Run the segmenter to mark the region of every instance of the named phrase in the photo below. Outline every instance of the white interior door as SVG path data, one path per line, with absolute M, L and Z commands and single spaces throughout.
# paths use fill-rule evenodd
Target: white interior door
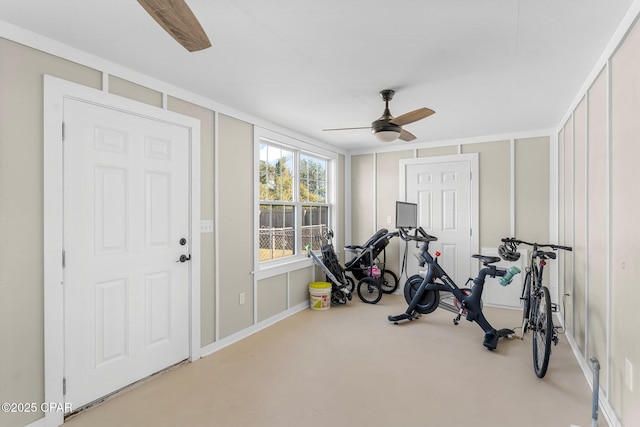
M 189 353 L 189 262 L 176 262 L 182 254 L 190 255 L 189 129 L 76 100 L 64 99 L 64 220 L 63 243 L 65 256 L 64 279 L 64 374 L 66 382 L 65 401 L 77 408 L 187 358 Z
M 428 233 L 436 236 L 439 240 L 430 244 L 430 253 L 435 256 L 436 251 L 442 253 L 438 261 L 458 285 L 462 286 L 471 275 L 472 222 L 471 161 L 448 161 L 410 164 L 405 164 L 405 195 L 405 201 L 418 204 L 418 224 Z M 415 256 L 408 256 L 408 274 L 415 274 L 419 268 Z M 414 245 L 410 244 L 410 253 L 418 252 Z

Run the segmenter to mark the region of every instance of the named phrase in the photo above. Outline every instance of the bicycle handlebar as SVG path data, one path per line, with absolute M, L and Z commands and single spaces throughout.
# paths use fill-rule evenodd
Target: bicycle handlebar
M 539 248 L 548 247 L 554 250 L 558 250 L 559 249 L 563 250 L 572 251 L 572 247 L 565 246 L 552 244 L 548 243 L 542 244 L 536 243 L 532 243 L 513 238 L 503 238 L 500 240 L 504 243 L 515 243 L 516 245 L 521 244 L 525 244 L 530 246 L 534 246 Z

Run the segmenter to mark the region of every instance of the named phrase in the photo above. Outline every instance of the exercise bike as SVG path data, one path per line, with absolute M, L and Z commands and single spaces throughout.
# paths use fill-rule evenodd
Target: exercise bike
M 409 305 L 404 313 L 394 316 L 388 316 L 388 320 L 396 324 L 402 321 L 410 321 L 419 318 L 421 314 L 429 314 L 441 305 L 440 296 L 441 291 L 452 293 L 456 304 L 441 307 L 451 311 L 457 311 L 457 316 L 454 320 L 454 324 L 458 324 L 460 319 L 464 314 L 469 322 L 475 321 L 485 333 L 483 344 L 488 350 L 496 350 L 499 338 L 515 336 L 515 332 L 510 329 L 495 330 L 483 315 L 481 298 L 486 277 L 500 277 L 500 284 L 504 286 L 508 285 L 516 274 L 520 273 L 520 269 L 513 267 L 505 269 L 492 265 L 500 260 L 499 256 L 471 255 L 482 262 L 483 266 L 475 280 L 470 278 L 467 282 L 473 281 L 473 288 L 459 288 L 438 263 L 438 251 L 435 258 L 428 252 L 430 242 L 437 241 L 437 237 L 428 234 L 419 226 L 412 236 L 406 228 L 399 228 L 399 237 L 406 241 L 414 241 L 422 243 L 418 257 L 420 267 L 427 265 L 427 269 L 408 278 L 404 290 L 405 299 Z

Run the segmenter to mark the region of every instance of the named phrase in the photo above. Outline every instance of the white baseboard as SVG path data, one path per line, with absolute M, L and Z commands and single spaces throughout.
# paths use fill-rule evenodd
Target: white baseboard
M 228 336 L 206 346 L 201 348 L 201 357 L 205 357 L 220 350 L 245 338 L 282 320 L 301 311 L 309 308 L 309 303 L 308 301 L 292 307 L 285 311 L 269 318 L 263 321 L 253 325 L 234 334 Z
M 27 427 L 45 427 L 46 423 L 45 422 L 45 418 L 43 417 L 26 425 L 24 426 Z

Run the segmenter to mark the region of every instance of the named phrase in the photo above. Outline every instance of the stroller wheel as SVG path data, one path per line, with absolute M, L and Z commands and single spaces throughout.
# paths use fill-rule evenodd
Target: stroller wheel
M 381 289 L 383 293 L 390 294 L 396 291 L 398 287 L 399 280 L 395 273 L 390 270 L 383 269 L 380 278 Z
M 344 293 L 339 289 L 333 289 L 331 299 L 333 304 L 338 305 L 346 304 L 346 299 Z
M 366 277 L 358 282 L 357 291 L 358 295 L 363 302 L 371 304 L 375 304 L 380 301 L 382 296 L 382 292 L 378 281 L 370 277 Z
M 350 293 L 355 291 L 355 283 L 352 277 L 348 276 L 345 275 L 346 281 L 347 281 L 347 285 L 346 286 Z M 349 299 L 351 299 L 350 297 Z

